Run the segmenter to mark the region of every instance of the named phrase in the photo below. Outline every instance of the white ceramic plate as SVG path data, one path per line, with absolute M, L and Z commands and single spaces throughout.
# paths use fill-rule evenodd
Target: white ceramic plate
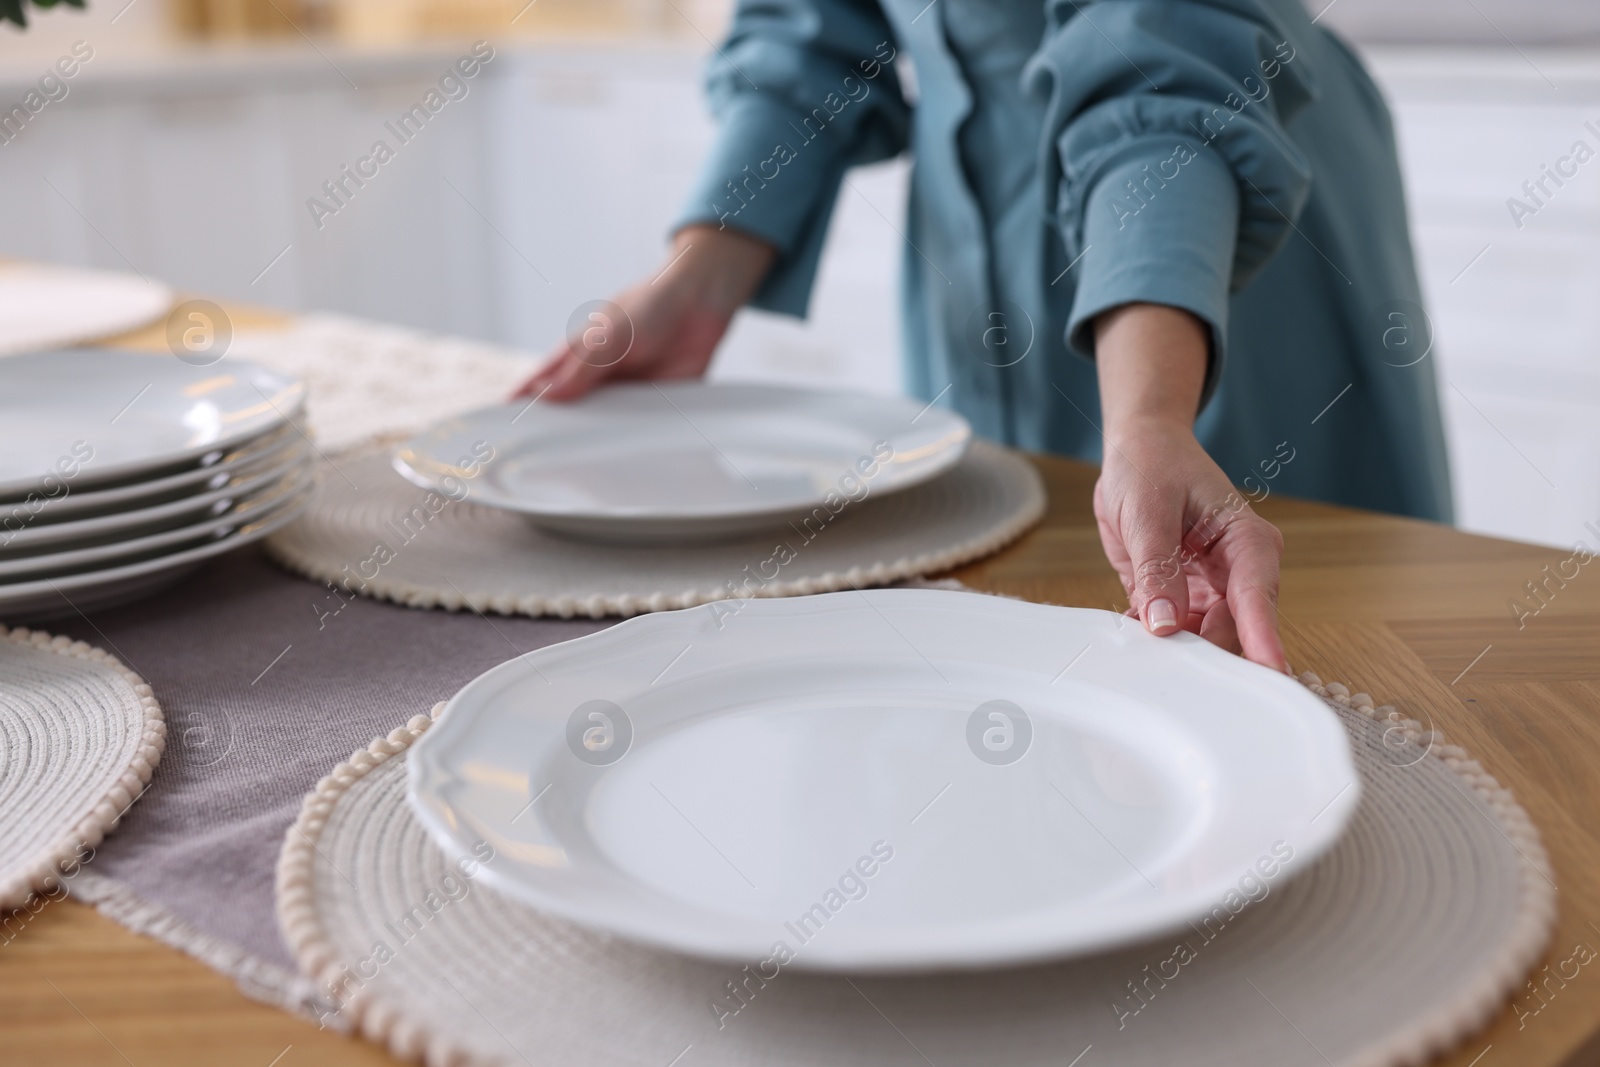
M 0 585 L 0 620 L 11 624 L 76 615 L 125 603 L 146 596 L 177 580 L 210 559 L 266 537 L 299 517 L 311 495 L 309 487 L 254 523 L 241 527 L 225 537 L 167 555 L 114 567 L 55 578 L 47 578 Z
M 527 514 L 541 527 L 572 534 L 615 540 L 667 540 L 738 535 L 798 520 L 832 500 L 893 492 L 932 478 L 961 460 L 971 433 L 966 421 L 952 412 L 904 399 L 757 385 L 681 382 L 614 385 L 570 404 L 514 402 L 447 419 L 397 450 L 395 467 L 403 476 L 426 488 L 441 488 L 444 478 L 461 478 L 474 502 Z M 493 458 L 476 477 L 463 477 L 462 461 L 482 452 L 480 442 L 493 448 Z
M 563 919 L 681 952 L 748 963 L 770 960 L 782 941 L 800 968 L 878 971 L 984 967 L 1087 953 L 1176 929 L 1311 864 L 1340 834 L 1361 793 L 1343 729 L 1334 714 L 1293 680 L 1231 656 L 1189 634 L 1159 640 L 1119 615 L 939 590 L 882 590 L 724 603 L 637 617 L 597 634 L 535 651 L 487 672 L 461 690 L 409 756 L 409 800 L 431 835 L 453 857 L 494 848 L 481 876 L 495 888 Z
M 305 389 L 297 380 L 245 361 L 225 359 L 209 367 L 193 367 L 172 356 L 98 349 L 82 349 L 11 357 L 0 361 L 0 499 L 46 489 L 46 479 L 76 456 L 71 484 L 80 489 L 209 465 L 237 445 L 273 429 L 299 412 Z
M 0 546 L 5 543 L 5 531 L 30 525 L 74 520 L 143 508 L 222 488 L 231 482 L 261 470 L 281 467 L 296 453 L 310 448 L 294 426 L 286 426 L 246 442 L 222 456 L 213 465 L 196 467 L 162 477 L 106 488 L 77 491 L 65 480 L 54 497 L 36 495 L 32 500 L 0 501 Z
M 114 562 L 149 558 L 203 542 L 231 536 L 235 531 L 272 513 L 287 501 L 301 496 L 313 477 L 309 461 L 302 460 L 292 468 L 263 483 L 259 490 L 235 502 L 230 499 L 229 508 L 214 517 L 206 516 L 172 528 L 102 544 L 13 558 L 0 556 L 0 582 L 14 582 L 31 578 L 58 577 L 98 567 L 102 568 Z
M 310 449 L 303 448 L 289 452 L 275 467 L 248 470 L 224 482 L 220 487 L 148 507 L 54 523 L 25 525 L 18 529 L 7 528 L 0 518 L 0 560 L 106 544 L 190 525 L 201 520 L 226 516 L 249 504 L 255 496 L 274 493 L 286 477 L 309 466 Z
M 174 300 L 170 288 L 135 275 L 48 265 L 19 263 L 0 265 L 0 356 L 77 344 L 134 329 L 167 314 Z

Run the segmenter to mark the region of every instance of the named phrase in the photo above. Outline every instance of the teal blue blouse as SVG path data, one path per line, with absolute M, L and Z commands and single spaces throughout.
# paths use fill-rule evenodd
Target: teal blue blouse
M 902 317 L 908 380 L 916 395 L 959 409 L 981 434 L 1022 447 L 1098 461 L 1100 444 L 1091 322 L 1102 311 L 1134 300 L 1183 307 L 1211 326 L 1212 357 L 1197 436 L 1226 472 L 1255 499 L 1274 492 L 1447 521 L 1452 505 L 1427 321 L 1416 279 L 1391 120 L 1380 94 L 1351 51 L 1292 0 L 744 0 L 710 66 L 707 89 L 722 130 L 679 225 L 710 221 L 761 237 L 780 253 L 754 304 L 803 316 L 831 212 L 847 168 L 910 151 L 914 162 L 905 235 Z

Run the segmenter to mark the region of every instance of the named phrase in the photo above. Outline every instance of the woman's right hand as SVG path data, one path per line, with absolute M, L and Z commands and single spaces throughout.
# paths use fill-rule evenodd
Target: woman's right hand
M 576 399 L 607 380 L 693 378 L 702 375 L 736 311 L 754 294 L 777 254 L 769 244 L 733 230 L 695 224 L 678 231 L 662 268 L 650 280 L 635 285 L 614 297 L 614 307 L 593 311 L 577 335 L 564 340 L 550 354 L 544 366 L 519 388 L 515 397 L 546 397 L 558 401 Z

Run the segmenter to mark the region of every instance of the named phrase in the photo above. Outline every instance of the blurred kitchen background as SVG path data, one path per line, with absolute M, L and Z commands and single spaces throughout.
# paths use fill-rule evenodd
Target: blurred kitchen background
M 80 40 L 93 51 L 56 99 L 0 147 L 0 256 L 141 272 L 193 294 L 295 310 L 333 311 L 542 352 L 560 335 L 573 309 L 651 270 L 712 129 L 699 89 L 701 63 L 727 22 L 728 0 L 88 0 L 89 10 L 32 11 L 28 31 L 0 25 L 0 105 L 10 108 Z M 1460 525 L 1472 530 L 1567 546 L 1600 520 L 1600 159 L 1584 163 L 1519 220 L 1507 204 L 1581 141 L 1600 150 L 1600 3 L 1581 0 L 1308 0 L 1367 57 L 1396 114 L 1454 464 Z M 901 161 L 859 171 L 842 194 L 809 322 L 745 313 L 720 358 L 715 375 L 895 391 L 899 384 L 896 284 L 906 169 Z M 479 38 L 493 44 L 494 60 L 335 215 L 314 219 L 306 203 L 337 178 Z

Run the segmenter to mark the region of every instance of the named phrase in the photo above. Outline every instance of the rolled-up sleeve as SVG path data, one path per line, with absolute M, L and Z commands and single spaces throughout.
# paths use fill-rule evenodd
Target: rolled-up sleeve
M 1042 161 L 1049 204 L 1071 258 L 1082 257 L 1066 340 L 1078 353 L 1093 356 L 1093 319 L 1107 309 L 1134 301 L 1185 308 L 1210 325 L 1213 357 L 1204 395 L 1209 397 L 1224 359 L 1229 295 L 1246 285 L 1288 238 L 1310 192 L 1310 165 L 1283 127 L 1315 94 L 1314 80 L 1284 27 L 1256 0 L 1051 0 L 1047 36 L 1026 70 L 1031 88 L 1049 98 Z
M 737 229 L 774 245 L 779 255 L 752 302 L 759 308 L 804 315 L 833 206 L 847 168 L 897 155 L 906 147 L 909 113 L 893 63 L 896 53 L 890 28 L 874 0 L 741 0 L 728 37 L 709 62 L 707 92 L 720 132 L 674 228 L 699 223 Z

